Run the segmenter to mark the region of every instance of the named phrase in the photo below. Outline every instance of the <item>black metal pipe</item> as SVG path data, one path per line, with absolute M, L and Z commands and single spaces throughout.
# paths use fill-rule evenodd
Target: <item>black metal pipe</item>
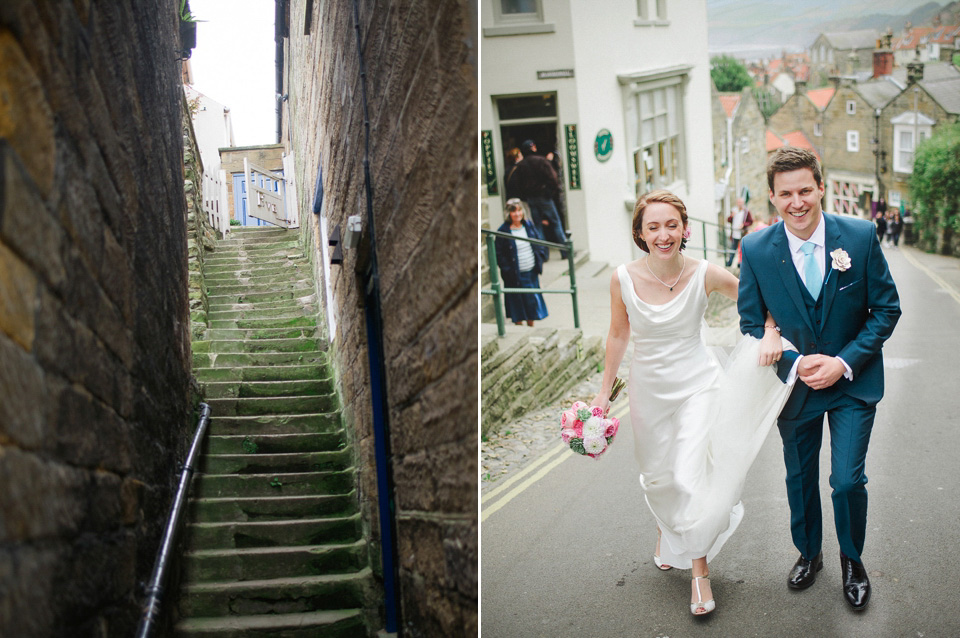
M 154 630 L 156 622 L 159 617 L 169 561 L 175 542 L 183 509 L 193 474 L 195 461 L 200 449 L 210 416 L 210 408 L 208 404 L 200 403 L 201 412 L 196 431 L 181 474 L 179 486 L 170 510 L 151 578 L 146 588 L 146 599 L 143 605 L 143 612 L 136 634 L 137 638 L 149 638 Z
M 370 260 L 365 286 L 365 307 L 368 338 L 368 360 L 371 372 L 371 395 L 378 490 L 378 508 L 380 520 L 385 602 L 386 632 L 401 635 L 399 593 L 399 564 L 397 560 L 396 533 L 396 514 L 394 504 L 394 489 L 389 422 L 389 404 L 387 388 L 387 374 L 383 341 L 383 320 L 373 201 L 373 191 L 369 165 L 370 129 L 366 84 L 366 74 L 359 18 L 359 3 L 354 0 L 353 7 L 361 83 L 361 93 L 365 134 L 365 141 L 363 161 L 367 218 L 369 226 Z

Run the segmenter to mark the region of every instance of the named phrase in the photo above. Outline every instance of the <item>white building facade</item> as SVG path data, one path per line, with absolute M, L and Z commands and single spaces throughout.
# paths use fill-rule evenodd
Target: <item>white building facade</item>
M 230 109 L 198 91 L 188 84 L 184 84 L 184 90 L 186 95 L 203 167 L 203 174 L 201 186 L 203 205 L 213 227 L 223 233 L 229 233 L 229 217 L 226 196 L 226 177 L 221 168 L 220 148 L 235 146 Z
M 481 198 L 490 228 L 497 228 L 503 221 L 505 152 L 531 138 L 542 155 L 556 149 L 562 158 L 568 224 L 577 250 L 587 249 L 592 259 L 617 265 L 642 254 L 632 241 L 631 223 L 634 204 L 640 194 L 658 188 L 670 189 L 686 203 L 693 225 L 692 245 L 716 248 L 716 232 L 705 231 L 695 220 L 717 223 L 712 160 L 712 133 L 706 0 L 482 0 L 481 5 Z

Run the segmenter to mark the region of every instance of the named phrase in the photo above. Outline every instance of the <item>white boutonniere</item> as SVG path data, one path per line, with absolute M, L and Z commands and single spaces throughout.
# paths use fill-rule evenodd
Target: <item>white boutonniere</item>
M 838 248 L 830 253 L 832 260 L 832 268 L 842 272 L 848 270 L 852 264 L 850 257 L 842 248 Z

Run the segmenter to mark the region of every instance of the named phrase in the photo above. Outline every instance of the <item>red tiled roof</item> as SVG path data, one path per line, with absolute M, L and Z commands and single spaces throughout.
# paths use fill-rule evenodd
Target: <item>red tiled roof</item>
M 950 26 L 930 27 L 918 27 L 911 29 L 908 35 L 899 37 L 893 40 L 892 45 L 895 50 L 900 50 L 913 49 L 919 46 L 924 46 L 930 42 L 944 44 L 952 44 L 960 28 L 954 24 Z
M 784 145 L 784 141 L 777 135 L 768 129 L 766 132 L 766 150 L 768 153 L 776 150 Z
M 817 108 L 821 111 L 825 109 L 835 92 L 835 87 L 823 87 L 825 88 L 812 89 L 806 92 L 806 95 Z
M 772 75 L 780 69 L 783 63 L 782 59 L 774 59 L 770 61 L 767 67 L 767 71 Z
M 732 118 L 742 97 L 739 95 L 720 95 L 719 98 L 721 104 L 728 118 Z
M 803 148 L 812 151 L 820 160 L 820 157 L 815 148 L 803 132 L 799 131 L 793 131 L 780 136 L 768 129 L 766 132 L 766 149 L 768 153 L 772 152 L 784 146 L 791 146 L 799 148 Z

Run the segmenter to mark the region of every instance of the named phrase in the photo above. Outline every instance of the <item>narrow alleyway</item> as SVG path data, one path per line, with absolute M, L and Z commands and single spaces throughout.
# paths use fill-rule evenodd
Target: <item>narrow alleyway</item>
M 213 415 L 189 510 L 177 633 L 182 636 L 220 636 L 281 635 L 287 637 L 343 637 L 365 635 L 363 608 L 370 608 L 373 582 L 357 506 L 352 452 L 344 436 L 327 358 L 316 325 L 317 301 L 309 263 L 299 246 L 297 232 L 278 229 L 237 229 L 205 262 L 210 324 L 203 341 L 193 341 L 194 370 Z

